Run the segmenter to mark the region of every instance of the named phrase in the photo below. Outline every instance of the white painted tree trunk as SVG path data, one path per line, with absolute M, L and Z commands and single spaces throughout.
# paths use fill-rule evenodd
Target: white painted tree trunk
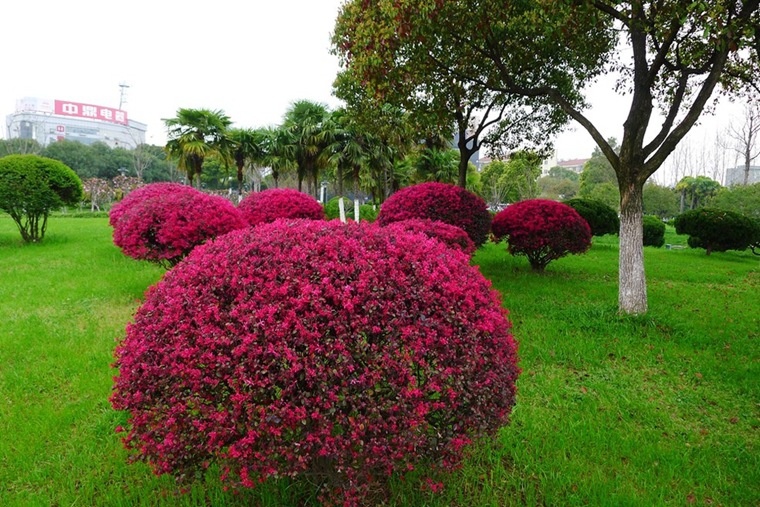
M 355 222 L 359 223 L 360 221 L 360 206 L 359 199 L 354 198 L 354 212 Z
M 339 207 L 339 215 L 341 222 L 345 224 L 346 222 L 346 216 L 344 200 L 342 196 L 339 199 L 338 203 Z
M 643 190 L 640 185 L 630 184 L 625 188 L 621 188 L 621 211 L 619 240 L 620 244 L 619 259 L 619 312 L 629 314 L 644 314 L 647 310 L 647 290 L 644 263 L 643 240 Z

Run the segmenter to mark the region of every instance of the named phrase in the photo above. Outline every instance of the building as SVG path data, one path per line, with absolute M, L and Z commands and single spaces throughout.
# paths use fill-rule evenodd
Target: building
M 556 153 L 552 152 L 548 157 L 543 160 L 542 165 L 542 171 L 541 176 L 548 176 L 551 168 L 558 166 L 575 172 L 579 174 L 583 171 L 583 167 L 590 158 L 563 160 L 557 160 Z
M 43 146 L 61 140 L 77 141 L 87 145 L 101 142 L 112 148 L 120 147 L 131 149 L 145 142 L 146 124 L 129 119 L 126 110 L 62 100 L 52 100 L 27 97 L 17 101 L 15 113 L 6 116 L 7 139 L 33 139 Z
M 740 185 L 744 184 L 745 167 L 744 165 L 726 169 L 725 186 Z M 750 166 L 748 181 L 748 184 L 752 184 L 760 182 L 760 166 Z

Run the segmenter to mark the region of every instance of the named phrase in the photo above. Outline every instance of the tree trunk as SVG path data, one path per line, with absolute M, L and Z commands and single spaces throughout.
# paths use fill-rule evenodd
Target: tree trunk
M 359 201 L 358 197 L 360 180 L 359 175 L 359 171 L 354 171 L 354 212 L 355 222 L 359 223 L 360 216 Z
M 643 185 L 635 182 L 620 183 L 621 200 L 619 267 L 619 312 L 629 314 L 644 314 L 647 310 L 647 291 L 644 264 L 643 245 Z
M 458 186 L 462 188 L 466 188 L 467 178 L 467 173 L 469 162 L 469 155 L 464 152 L 460 152 L 459 168 L 458 179 Z
M 745 165 L 744 172 L 743 185 L 746 186 L 749 184 L 749 179 L 751 163 L 750 154 L 750 149 L 748 149 L 745 155 Z

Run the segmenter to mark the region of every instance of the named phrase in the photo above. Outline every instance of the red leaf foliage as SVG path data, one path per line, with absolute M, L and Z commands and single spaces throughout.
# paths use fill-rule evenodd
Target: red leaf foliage
M 131 200 L 118 213 L 118 218 L 114 226 L 114 243 L 121 248 L 124 254 L 139 260 L 146 260 L 158 263 L 167 267 L 174 266 L 194 248 L 212 238 L 246 226 L 237 209 L 228 201 L 221 197 L 206 194 L 185 185 L 155 189 L 141 194 L 142 200 Z M 109 219 L 114 220 L 113 212 Z M 140 191 L 136 190 L 130 196 Z
M 392 230 L 398 230 L 408 232 L 419 232 L 430 238 L 440 241 L 450 248 L 457 249 L 471 256 L 477 248 L 464 230 L 458 227 L 435 220 L 423 219 L 409 219 L 388 224 L 388 228 Z
M 435 220 L 459 227 L 466 232 L 476 247 L 482 246 L 487 240 L 491 222 L 491 216 L 483 199 L 461 187 L 442 183 L 431 182 L 414 185 L 404 188 L 394 194 L 382 205 L 377 221 L 382 225 L 403 220 L 414 219 L 426 219 Z
M 121 201 L 113 205 L 109 214 L 109 222 L 112 227 L 115 227 L 122 215 L 133 206 L 140 203 L 149 198 L 156 195 L 163 195 L 176 192 L 185 192 L 187 188 L 192 188 L 178 183 L 161 182 L 159 183 L 153 183 L 139 187 L 125 195 Z
M 311 196 L 293 189 L 280 189 L 274 188 L 250 194 L 239 203 L 238 208 L 243 218 L 252 226 L 272 222 L 280 218 L 321 220 L 325 218 L 323 206 Z
M 570 254 L 578 254 L 586 252 L 591 245 L 591 231 L 587 222 L 570 206 L 556 201 L 537 199 L 533 199 L 512 204 L 497 214 L 493 220 L 492 231 L 496 240 L 506 239 L 508 243 L 508 251 L 513 255 L 526 255 L 533 269 L 542 271 L 549 262 Z
M 236 231 L 198 247 L 146 294 L 146 299 L 115 353 L 118 372 L 111 402 L 116 409 L 130 412 L 125 445 L 159 472 L 187 478 L 210 463 L 220 464 L 225 482 L 250 487 L 271 476 L 308 476 L 323 484 L 319 497 L 328 504 L 367 505 L 369 492 L 383 491 L 392 472 L 404 473 L 422 461 L 445 470 L 458 466 L 466 444 L 476 437 L 491 435 L 506 423 L 515 399 L 516 345 L 498 295 L 465 255 L 421 236 L 372 225 L 306 220 L 281 221 Z

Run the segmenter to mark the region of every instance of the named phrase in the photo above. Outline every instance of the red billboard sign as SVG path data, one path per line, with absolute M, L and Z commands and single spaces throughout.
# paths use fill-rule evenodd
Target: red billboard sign
M 78 117 L 128 125 L 127 111 L 102 106 L 66 101 L 54 100 L 54 113 L 58 115 Z

